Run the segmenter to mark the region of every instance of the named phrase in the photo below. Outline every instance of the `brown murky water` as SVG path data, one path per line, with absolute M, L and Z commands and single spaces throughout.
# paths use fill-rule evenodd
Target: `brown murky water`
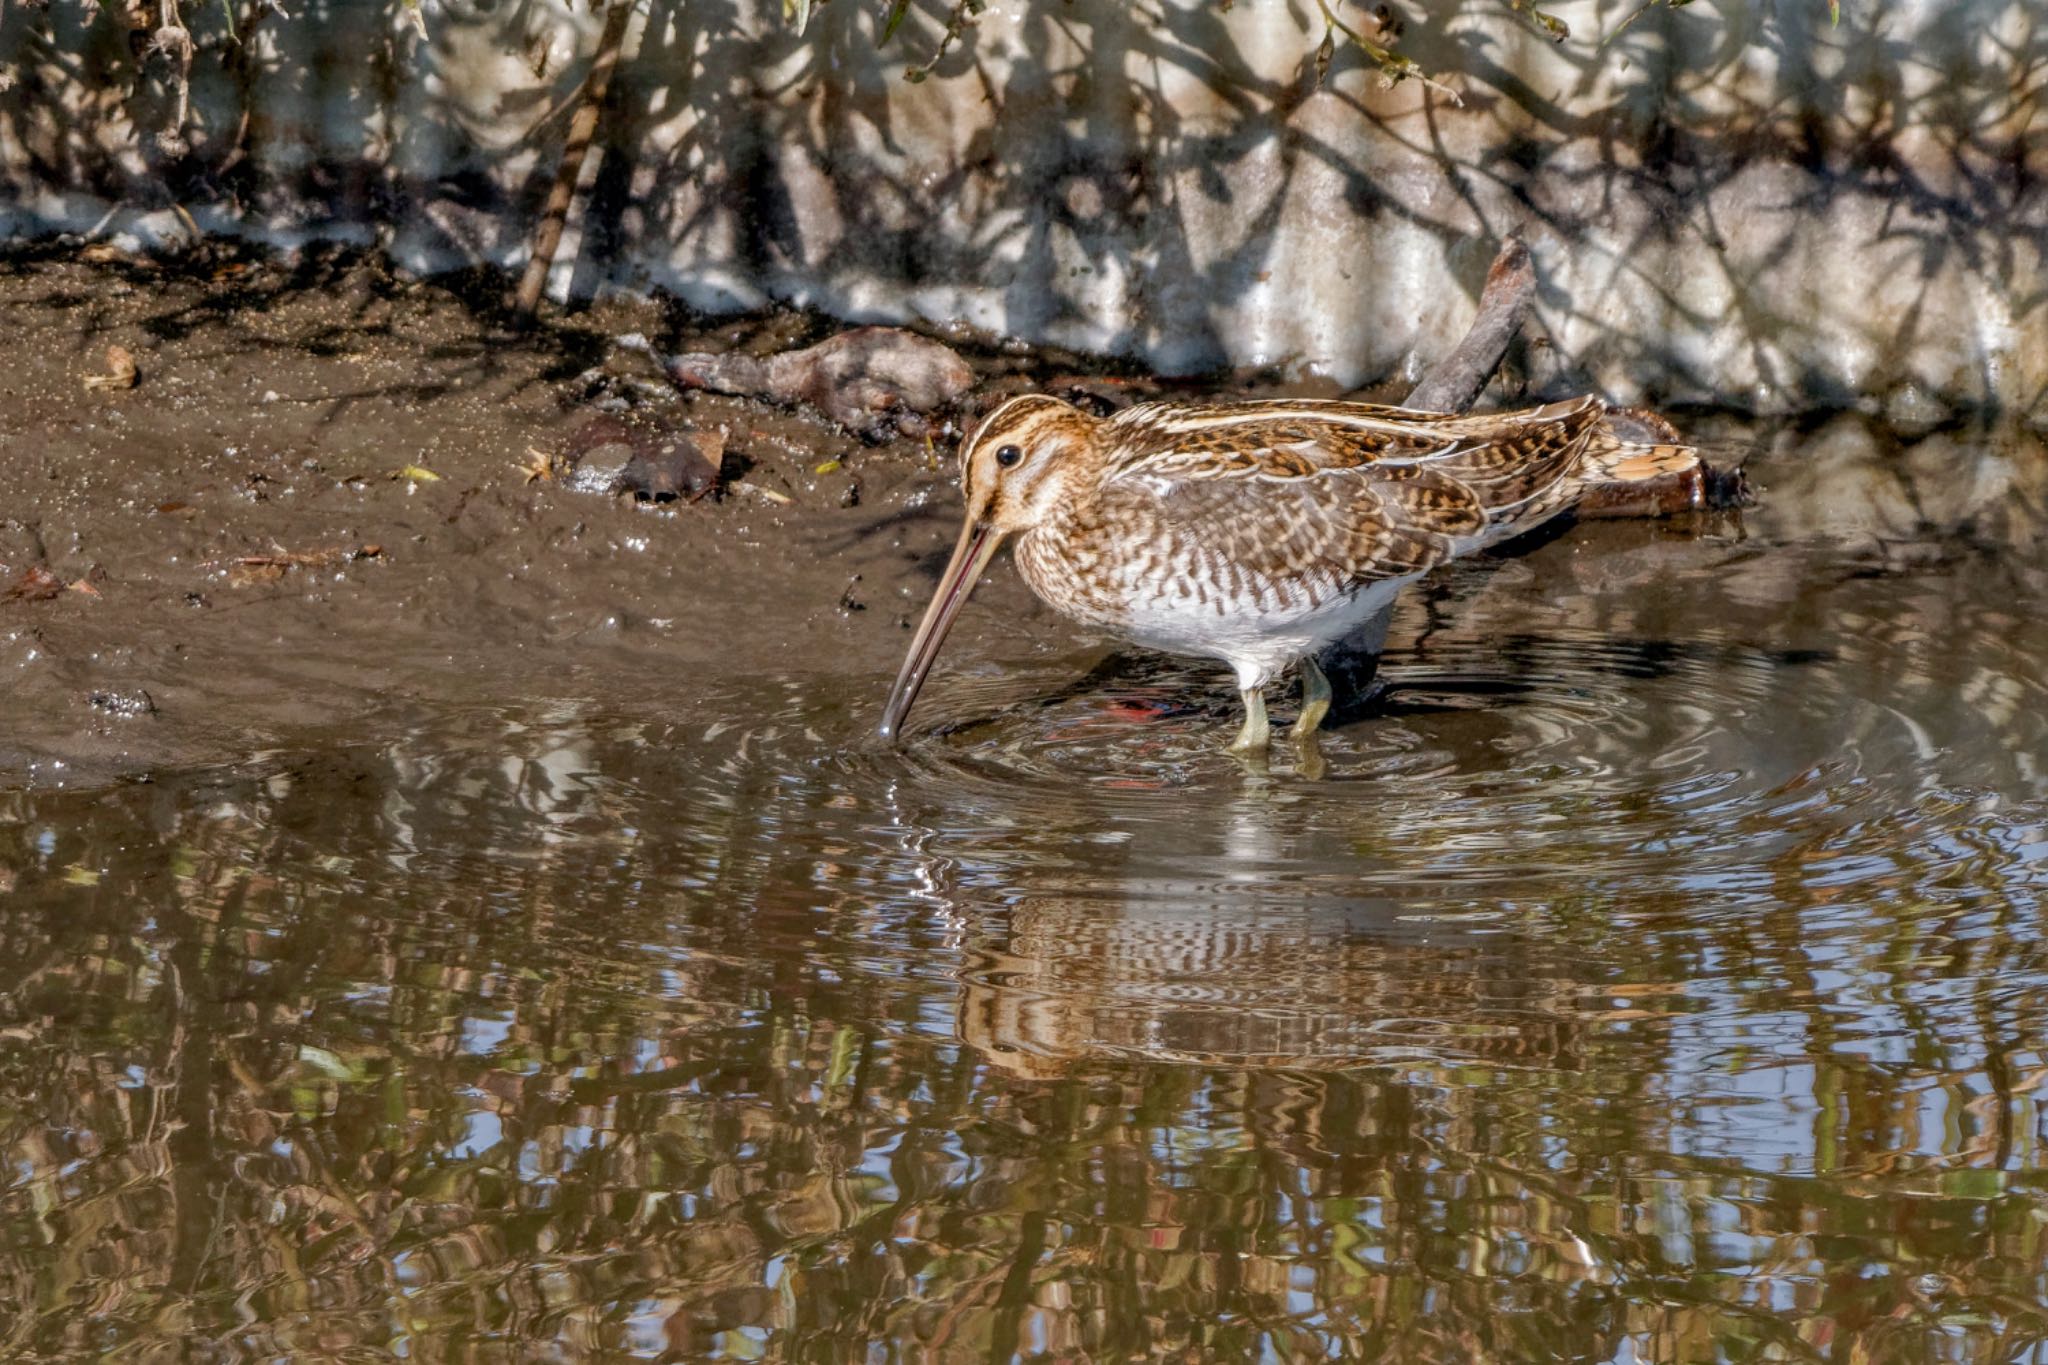
M 355 498 L 351 532 L 416 548 L 305 588 L 228 586 L 174 545 L 107 575 L 99 598 L 6 606 L 15 690 L 0 837 L 0 1356 L 51 1358 L 789 1359 L 2034 1360 L 2048 1353 L 2048 579 L 2041 538 L 2048 459 L 2029 441 L 1950 432 L 1901 448 L 1844 419 L 1756 439 L 1765 505 L 1734 524 L 1584 526 L 1425 584 L 1396 619 L 1383 694 L 1328 739 L 1329 777 L 1249 773 L 1219 752 L 1235 700 L 1219 669 L 1114 652 L 1033 609 L 1005 567 L 975 606 L 899 753 L 872 741 L 876 709 L 950 526 L 943 479 L 903 452 L 876 453 L 868 497 L 656 511 L 477 481 L 566 564 L 515 594 L 491 581 L 535 553 L 419 513 L 459 489 L 300 490 L 300 500 Z M 113 716 L 82 693 L 148 684 L 158 715 Z M 466 420 L 549 423 L 484 386 Z

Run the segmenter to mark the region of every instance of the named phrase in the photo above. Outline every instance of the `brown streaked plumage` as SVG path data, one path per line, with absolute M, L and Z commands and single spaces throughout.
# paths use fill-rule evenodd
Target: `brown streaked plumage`
M 1207 404 L 1155 401 L 1099 420 L 1048 396 L 1012 398 L 992 412 L 961 448 L 967 515 L 961 536 L 888 700 L 882 732 L 896 735 L 955 616 L 1000 542 L 1015 533 L 1017 567 L 1039 598 L 1069 617 L 1162 650 L 1220 658 L 1234 667 L 1248 714 L 1234 749 L 1262 748 L 1268 737 L 1262 688 L 1291 663 L 1302 668 L 1304 701 L 1296 735 L 1312 734 L 1328 709 L 1329 688 L 1312 658 L 1319 649 L 1388 611 L 1401 587 L 1439 564 L 1542 524 L 1604 485 L 1692 470 L 1699 457 L 1680 443 L 1636 441 L 1595 396 L 1518 412 L 1459 417 L 1342 401 L 1268 400 Z

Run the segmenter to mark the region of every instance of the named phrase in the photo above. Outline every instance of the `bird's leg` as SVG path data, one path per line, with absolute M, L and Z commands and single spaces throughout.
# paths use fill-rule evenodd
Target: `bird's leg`
M 1312 656 L 1304 656 L 1299 663 L 1302 691 L 1302 705 L 1296 722 L 1291 732 L 1296 741 L 1305 739 L 1317 730 L 1330 709 L 1332 698 L 1332 689 L 1329 681 Z
M 1246 714 L 1244 725 L 1228 750 L 1238 753 L 1262 753 L 1269 743 L 1270 731 L 1262 686 L 1241 688 L 1241 696 Z

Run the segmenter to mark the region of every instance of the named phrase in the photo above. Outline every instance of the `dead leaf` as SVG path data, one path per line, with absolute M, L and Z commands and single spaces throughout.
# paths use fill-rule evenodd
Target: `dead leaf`
M 3 596 L 10 601 L 45 601 L 61 596 L 66 589 L 64 582 L 42 565 L 33 565 L 23 570 Z
M 238 556 L 226 562 L 231 586 L 246 586 L 277 581 L 293 569 L 330 567 L 348 562 L 381 557 L 381 545 L 369 544 L 350 549 L 330 547 L 304 552 L 291 552 L 280 549 L 272 553 Z
M 284 577 L 289 567 L 286 563 L 272 562 L 238 563 L 230 568 L 229 579 L 231 586 L 241 587 L 278 581 Z
M 529 485 L 537 481 L 552 481 L 556 478 L 557 461 L 555 456 L 530 445 L 525 452 L 529 459 L 516 467 L 527 476 L 525 482 Z
M 139 380 L 139 370 L 134 355 L 126 348 L 117 344 L 109 346 L 106 355 L 107 370 L 105 374 L 90 376 L 85 379 L 85 387 L 90 390 L 107 389 L 126 389 L 134 387 Z

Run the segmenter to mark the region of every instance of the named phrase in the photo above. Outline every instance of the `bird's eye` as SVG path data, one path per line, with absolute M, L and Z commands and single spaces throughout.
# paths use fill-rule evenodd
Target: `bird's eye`
M 1024 453 L 1020 447 L 1014 444 L 1007 444 L 998 449 L 995 457 L 998 464 L 1004 468 L 1013 467 L 1021 461 Z

